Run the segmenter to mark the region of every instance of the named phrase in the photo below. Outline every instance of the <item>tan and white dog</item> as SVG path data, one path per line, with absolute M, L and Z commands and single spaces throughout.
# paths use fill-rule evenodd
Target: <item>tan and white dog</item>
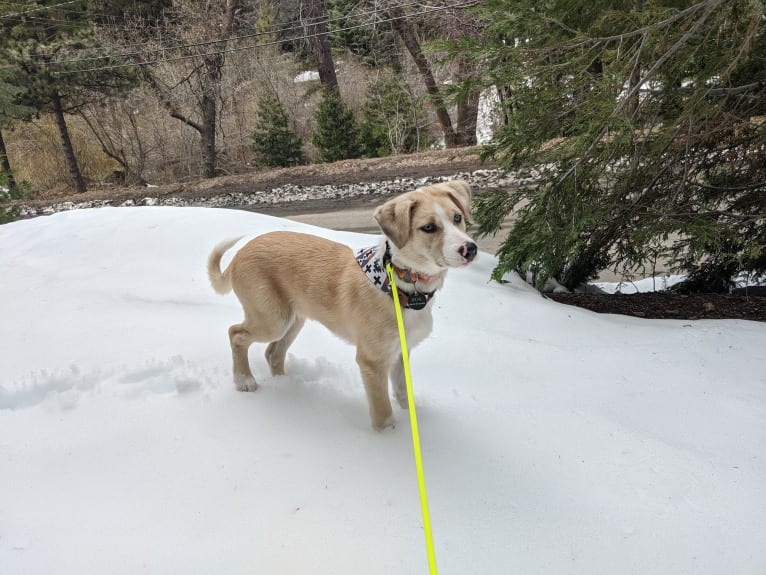
M 433 295 L 442 285 L 448 268 L 465 266 L 476 258 L 477 246 L 465 231 L 471 205 L 471 189 L 464 181 L 451 181 L 416 189 L 386 202 L 374 211 L 374 217 L 385 236 L 377 246 L 355 252 L 347 246 L 312 235 L 290 232 L 272 232 L 256 237 L 241 248 L 224 271 L 220 270 L 221 256 L 239 240 L 224 241 L 212 251 L 208 260 L 208 272 L 214 291 L 223 294 L 233 289 L 244 310 L 244 322 L 229 327 L 229 335 L 233 359 L 233 377 L 238 391 L 254 391 L 258 387 L 249 366 L 248 349 L 253 342 L 270 342 L 264 353 L 273 375 L 283 375 L 286 353 L 308 318 L 319 321 L 333 332 L 356 346 L 356 360 L 360 369 L 368 399 L 372 426 L 378 429 L 394 424 L 388 389 L 389 376 L 397 402 L 406 409 L 407 397 L 395 311 L 385 266 L 387 260 L 392 263 L 403 309 L 408 343 L 411 349 L 428 335 L 432 327 L 431 307 Z

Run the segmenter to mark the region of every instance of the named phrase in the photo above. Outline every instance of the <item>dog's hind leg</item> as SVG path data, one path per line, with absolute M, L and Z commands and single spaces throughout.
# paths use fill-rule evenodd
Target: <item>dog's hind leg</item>
M 287 351 L 291 344 L 292 344 L 305 323 L 305 318 L 297 316 L 282 338 L 269 344 L 266 349 L 265 356 L 273 376 L 284 375 L 284 365 Z
M 255 339 L 244 324 L 232 325 L 229 329 L 229 335 L 232 353 L 234 382 L 238 391 L 254 391 L 259 388 L 251 372 L 248 357 L 248 349 Z

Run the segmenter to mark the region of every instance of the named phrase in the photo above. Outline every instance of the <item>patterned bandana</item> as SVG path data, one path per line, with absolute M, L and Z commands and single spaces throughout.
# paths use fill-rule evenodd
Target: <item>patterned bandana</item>
M 357 261 L 367 276 L 372 285 L 387 293 L 391 293 L 391 288 L 388 276 L 384 267 L 382 258 L 377 257 L 378 247 L 370 247 L 358 250 L 355 255 Z
M 392 290 L 382 257 L 378 257 L 378 247 L 370 247 L 357 250 L 355 258 L 373 286 L 388 294 L 392 295 Z M 399 288 L 398 292 L 400 302 L 403 308 L 418 310 L 423 309 L 432 298 L 436 292 L 424 293 L 416 291 L 410 295 Z M 399 270 L 394 266 L 395 272 L 406 282 L 414 284 L 420 276 L 411 272 Z

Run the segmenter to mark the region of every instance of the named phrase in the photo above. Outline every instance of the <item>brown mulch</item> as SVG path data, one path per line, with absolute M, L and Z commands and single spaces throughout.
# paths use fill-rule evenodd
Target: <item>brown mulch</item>
M 686 320 L 707 319 L 739 319 L 766 322 L 766 296 L 760 288 L 748 292 L 729 295 L 717 294 L 693 294 L 689 295 L 672 293 L 604 294 L 570 293 L 552 293 L 545 296 L 560 303 L 584 308 L 600 313 L 618 314 L 651 319 L 682 319 Z

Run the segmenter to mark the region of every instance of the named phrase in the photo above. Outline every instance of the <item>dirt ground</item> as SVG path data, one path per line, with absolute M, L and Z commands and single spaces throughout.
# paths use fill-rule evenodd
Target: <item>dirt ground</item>
M 749 293 L 738 293 L 729 295 L 717 294 L 679 294 L 657 293 L 621 294 L 546 294 L 549 298 L 563 304 L 585 308 L 600 313 L 619 314 L 651 319 L 683 319 L 687 320 L 706 319 L 741 319 L 766 322 L 766 291 L 757 288 Z
M 33 199 L 24 201 L 25 204 L 41 206 L 59 202 L 112 199 L 116 203 L 131 199 L 138 202 L 149 194 L 158 197 L 173 196 L 193 199 L 237 192 L 250 192 L 270 189 L 288 184 L 304 186 L 382 181 L 405 177 L 412 178 L 447 175 L 493 167 L 480 163 L 477 149 L 438 150 L 437 151 L 396 157 L 341 161 L 331 164 L 320 164 L 226 176 L 211 179 L 176 183 L 151 188 L 151 193 L 144 187 L 95 187 L 84 194 L 70 195 L 63 191 L 36 194 Z M 728 295 L 712 294 L 685 295 L 661 293 L 626 295 L 576 294 L 549 294 L 550 298 L 562 304 L 586 308 L 596 312 L 628 315 L 645 318 L 700 319 L 743 319 L 766 322 L 766 293 L 761 289 L 745 293 Z M 367 207 L 383 200 L 374 196 L 349 200 L 322 200 L 290 203 L 259 210 L 282 217 L 294 217 L 299 220 L 301 215 L 316 213 L 326 214 L 356 209 L 363 205 Z
M 24 204 L 39 206 L 68 201 L 75 202 L 110 199 L 117 203 L 131 199 L 138 202 L 148 195 L 159 197 L 203 198 L 232 193 L 266 191 L 285 185 L 306 186 L 347 184 L 429 176 L 444 176 L 491 167 L 480 162 L 478 148 L 464 148 L 451 150 L 441 150 L 401 156 L 341 161 L 329 164 L 315 164 L 290 168 L 270 169 L 234 175 L 149 187 L 93 186 L 84 194 L 73 194 L 63 190 L 36 192 L 32 199 L 24 200 Z M 315 202 L 309 200 L 273 207 L 284 215 L 315 210 L 329 211 L 346 207 L 344 200 L 333 200 L 330 206 L 327 201 Z M 355 201 L 349 201 L 347 205 L 354 205 Z

